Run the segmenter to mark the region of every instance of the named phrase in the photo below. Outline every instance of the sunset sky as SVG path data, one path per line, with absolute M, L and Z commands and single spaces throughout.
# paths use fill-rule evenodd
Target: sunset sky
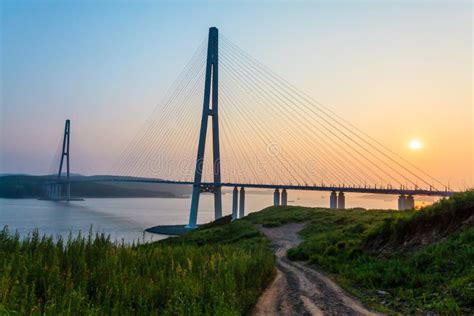
M 65 118 L 72 119 L 72 171 L 85 174 L 102 174 L 106 172 L 143 126 L 174 80 L 206 37 L 209 26 L 217 26 L 222 34 L 278 74 L 402 156 L 454 188 L 463 189 L 474 185 L 472 73 L 472 1 L 337 1 L 233 3 L 205 2 L 181 3 L 142 1 L 1 1 L 1 57 L 0 173 L 47 173 L 60 140 Z

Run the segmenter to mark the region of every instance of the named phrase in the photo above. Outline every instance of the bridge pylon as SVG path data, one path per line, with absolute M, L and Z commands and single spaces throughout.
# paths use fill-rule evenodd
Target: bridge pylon
M 59 169 L 57 178 L 58 180 L 58 192 L 56 198 L 61 198 L 61 189 L 60 191 L 61 184 L 60 179 L 61 181 L 62 170 L 64 162 L 64 158 L 66 157 L 66 200 L 69 201 L 70 199 L 70 121 L 68 118 L 65 123 L 62 150 L 60 161 Z
M 206 68 L 202 116 L 194 179 L 189 221 L 188 228 L 196 228 L 200 194 L 202 192 L 212 192 L 214 195 L 214 201 L 215 219 L 222 217 L 221 179 L 220 164 L 219 130 L 218 109 L 218 29 L 212 26 L 209 31 Z M 204 187 L 202 184 L 202 178 L 206 138 L 209 116 L 212 116 L 213 171 L 214 181 L 211 187 L 208 185 Z

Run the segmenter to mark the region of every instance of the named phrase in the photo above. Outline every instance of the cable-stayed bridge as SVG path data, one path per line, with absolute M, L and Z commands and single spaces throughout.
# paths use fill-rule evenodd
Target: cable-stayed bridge
M 245 188 L 274 189 L 274 205 L 287 205 L 289 190 L 330 191 L 330 208 L 345 208 L 345 193 L 349 192 L 399 195 L 399 210 L 414 208 L 415 195 L 449 196 L 455 193 L 426 171 L 414 165 L 319 102 L 304 93 L 273 72 L 225 37 L 219 35 L 216 27 L 209 30 L 209 38 L 202 43 L 170 89 L 163 103 L 158 106 L 143 129 L 124 151 L 109 173 L 118 177 L 95 177 L 86 181 L 105 182 L 110 181 L 163 183 L 189 185 L 193 187 L 190 211 L 189 227 L 196 227 L 200 194 L 206 192 L 214 194 L 215 218 L 222 217 L 222 187 L 233 188 L 232 215 L 237 218 L 245 213 Z M 69 156 L 71 125 L 67 119 L 64 133 L 58 179 L 47 184 L 47 195 L 53 199 L 70 199 Z M 66 178 L 62 174 L 64 161 L 66 165 Z

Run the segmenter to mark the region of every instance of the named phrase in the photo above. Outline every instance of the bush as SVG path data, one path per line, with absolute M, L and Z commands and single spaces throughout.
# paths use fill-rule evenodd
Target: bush
M 287 256 L 290 260 L 299 261 L 305 261 L 309 259 L 309 255 L 304 252 L 304 250 L 298 247 L 290 249 L 287 252 Z

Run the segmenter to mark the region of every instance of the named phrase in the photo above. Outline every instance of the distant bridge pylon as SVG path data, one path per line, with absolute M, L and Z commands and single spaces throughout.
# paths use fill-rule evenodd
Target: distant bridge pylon
M 68 118 L 65 122 L 63 137 L 62 148 L 60 159 L 59 168 L 57 176 L 57 182 L 51 182 L 46 184 L 46 190 L 48 198 L 55 200 L 63 200 L 70 201 L 71 197 L 70 169 L 70 140 L 71 126 L 70 121 Z M 62 179 L 63 167 L 65 161 L 66 165 L 66 178 L 65 183 Z M 66 188 L 66 194 L 64 197 L 62 193 L 63 186 L 67 187 Z

